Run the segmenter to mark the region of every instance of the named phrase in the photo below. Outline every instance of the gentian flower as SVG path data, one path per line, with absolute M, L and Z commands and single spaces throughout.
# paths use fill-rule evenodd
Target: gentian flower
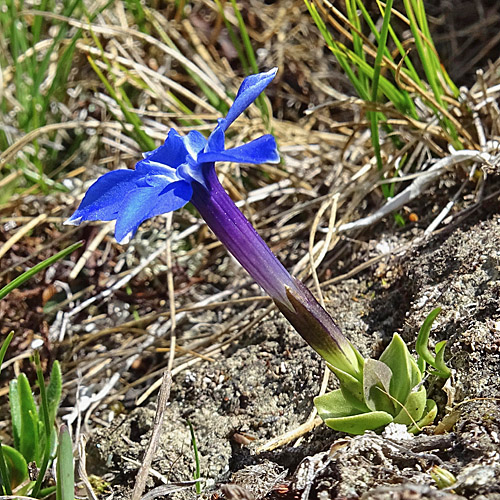
M 329 314 L 324 310 L 305 286 L 289 274 L 224 190 L 216 175 L 215 161 L 224 161 L 255 164 L 280 162 L 275 140 L 272 135 L 265 135 L 235 148 L 225 149 L 225 133 L 228 128 L 271 82 L 277 72 L 276 68 L 266 72 L 245 78 L 226 117 L 218 120 L 218 124 L 207 139 L 196 130 L 183 137 L 172 128 L 163 145 L 151 152 L 146 153 L 134 170 L 116 170 L 103 175 L 89 189 L 79 207 L 67 223 L 78 224 L 82 221 L 105 220 L 116 220 L 115 237 L 120 242 L 125 242 L 135 233 L 142 222 L 154 216 L 178 209 L 191 202 L 217 237 L 255 280 L 272 298 L 280 310 L 309 344 L 336 370 L 352 379 L 361 399 L 363 358 L 344 336 Z

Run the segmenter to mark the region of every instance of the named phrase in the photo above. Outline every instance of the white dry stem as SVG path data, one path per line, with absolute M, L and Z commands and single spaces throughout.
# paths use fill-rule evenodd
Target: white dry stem
M 91 405 L 100 403 L 109 393 L 120 378 L 120 373 L 118 372 L 112 376 L 98 392 L 93 394 L 90 396 L 80 396 L 79 391 L 77 393 L 77 400 L 76 404 L 70 413 L 61 418 L 67 422 L 68 426 L 72 425 L 81 414 L 91 407 Z
M 450 155 L 437 161 L 429 170 L 424 172 L 417 178 L 408 187 L 391 199 L 375 213 L 371 215 L 353 222 L 343 224 L 337 229 L 339 232 L 348 230 L 365 228 L 374 224 L 384 217 L 401 208 L 407 203 L 419 196 L 427 189 L 429 185 L 442 175 L 449 168 L 465 161 L 479 161 L 485 163 L 491 162 L 493 158 L 489 151 L 467 150 L 453 151 Z

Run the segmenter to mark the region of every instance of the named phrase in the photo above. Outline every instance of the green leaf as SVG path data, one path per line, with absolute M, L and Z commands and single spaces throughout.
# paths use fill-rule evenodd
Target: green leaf
M 353 376 L 327 362 L 328 368 L 336 375 L 340 382 L 342 391 L 345 397 L 349 400 L 351 405 L 363 411 L 369 410 L 364 401 L 363 388 L 362 383 Z
M 377 430 L 384 427 L 393 421 L 392 415 L 382 411 L 377 411 L 351 416 L 325 419 L 325 424 L 329 427 L 337 431 L 345 432 L 351 434 L 359 435 L 368 430 Z
M 390 392 L 391 396 L 401 403 L 405 401 L 413 388 L 421 381 L 421 373 L 414 359 L 409 352 L 407 346 L 398 334 L 394 334 L 393 339 L 378 359 L 385 364 L 391 369 L 393 376 L 391 381 Z
M 421 356 L 426 362 L 432 366 L 435 360 L 428 348 L 429 336 L 432 325 L 437 316 L 441 311 L 440 306 L 431 311 L 424 321 L 420 329 L 417 337 L 416 344 L 415 348 L 419 356 Z
M 415 424 L 423 415 L 426 408 L 426 398 L 427 394 L 425 388 L 422 386 L 419 390 L 410 394 L 404 403 L 404 405 L 394 419 L 395 423 L 410 425 Z
M 34 355 L 34 359 L 36 370 L 37 380 L 40 392 L 40 411 L 37 415 L 38 418 L 40 443 L 38 444 L 39 454 L 39 459 L 37 462 L 39 469 L 39 473 L 32 492 L 33 497 L 38 497 L 45 474 L 51 460 L 52 437 L 54 433 L 54 430 L 50 423 L 47 393 L 41 364 L 39 351 L 35 350 Z
M 375 411 L 380 410 L 392 414 L 394 413 L 394 404 L 388 396 L 392 375 L 391 369 L 383 362 L 371 359 L 366 359 L 363 372 L 363 387 L 364 399 L 366 404 L 370 410 Z
M 435 347 L 436 356 L 435 361 L 437 370 L 436 374 L 443 378 L 447 378 L 451 375 L 451 371 L 445 363 L 444 360 L 445 347 L 448 341 L 444 340 L 437 343 Z
M 47 399 L 50 425 L 53 426 L 60 402 L 62 391 L 62 377 L 60 365 L 57 359 L 53 364 L 49 381 L 47 388 Z
M 74 500 L 75 496 L 74 485 L 74 470 L 72 444 L 71 438 L 67 428 L 64 424 L 60 429 L 59 436 L 58 457 L 56 471 L 56 500 Z
M 5 445 L 1 445 L 1 450 L 7 467 L 10 480 L 10 486 L 12 489 L 16 488 L 28 478 L 28 473 L 27 462 L 21 453 L 12 447 Z
M 412 433 L 416 433 L 420 431 L 424 427 L 432 424 L 437 416 L 438 409 L 436 403 L 432 399 L 427 399 L 426 406 L 424 412 L 424 416 L 418 421 L 416 425 L 411 426 L 408 430 Z
M 11 417 L 13 433 L 14 445 L 16 449 L 20 449 L 21 423 L 21 415 L 19 395 L 18 388 L 18 383 L 17 379 L 12 379 L 9 385 L 9 402 Z
M 417 337 L 415 349 L 420 357 L 427 363 L 436 369 L 436 371 L 432 373 L 443 378 L 448 378 L 451 374 L 451 372 L 444 362 L 444 352 L 445 342 L 442 341 L 437 344 L 435 349 L 436 357 L 433 356 L 428 347 L 429 336 L 432 325 L 437 316 L 440 312 L 442 308 L 438 307 L 429 313 L 421 327 Z
M 0 495 L 12 495 L 12 489 L 10 485 L 10 476 L 8 468 L 1 444 L 0 445 Z
M 22 372 L 17 379 L 17 386 L 19 399 L 20 413 L 20 419 L 21 423 L 19 436 L 20 440 L 19 445 L 19 450 L 22 454 L 28 463 L 34 461 L 39 465 L 40 460 L 39 451 L 39 431 L 38 412 L 33 397 L 28 379 Z
M 353 406 L 349 400 L 345 398 L 342 390 L 338 389 L 314 398 L 314 404 L 320 417 L 325 421 L 328 419 L 341 417 L 352 416 L 360 413 L 360 411 L 357 407 Z

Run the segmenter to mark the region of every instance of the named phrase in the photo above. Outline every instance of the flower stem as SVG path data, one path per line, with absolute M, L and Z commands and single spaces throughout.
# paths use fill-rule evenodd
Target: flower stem
M 213 164 L 206 164 L 205 180 L 208 190 L 197 183 L 193 183 L 193 195 L 191 201 L 202 217 L 221 242 L 261 287 L 273 298 L 291 306 L 288 300 L 285 287 L 295 288 L 295 281 L 265 243 L 251 224 L 236 206 L 218 180 Z
M 321 355 L 330 364 L 360 380 L 362 375 L 363 359 L 359 353 L 343 335 L 333 319 L 319 303 L 308 289 L 298 280 L 291 276 L 262 239 L 251 224 L 236 206 L 218 180 L 214 164 L 204 164 L 206 187 L 193 182 L 193 195 L 191 201 L 205 221 L 221 242 L 260 286 L 269 294 L 280 310 L 309 345 Z

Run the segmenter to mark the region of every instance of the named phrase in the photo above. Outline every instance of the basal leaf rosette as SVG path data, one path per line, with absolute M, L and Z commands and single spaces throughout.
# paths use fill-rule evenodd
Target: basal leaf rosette
M 348 373 L 329 363 L 329 367 L 340 381 L 340 388 L 322 396 L 315 398 L 314 402 L 320 416 L 330 428 L 351 434 L 362 434 L 368 430 L 377 431 L 392 422 L 407 425 L 410 432 L 416 432 L 433 421 L 437 413 L 437 408 L 435 402 L 427 398 L 427 394 L 422 382 L 422 373 L 399 335 L 395 334 L 391 342 L 378 360 L 366 359 L 362 367 L 362 380 L 357 379 Z

